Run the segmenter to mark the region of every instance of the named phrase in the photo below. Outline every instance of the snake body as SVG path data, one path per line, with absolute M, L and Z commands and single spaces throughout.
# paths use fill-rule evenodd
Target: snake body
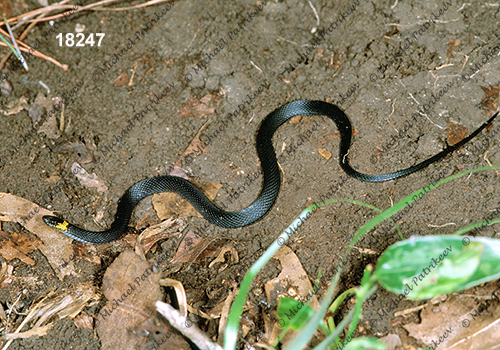
M 202 191 L 190 182 L 182 178 L 173 176 L 160 176 L 146 179 L 137 183 L 127 190 L 119 201 L 114 222 L 108 230 L 100 232 L 88 231 L 77 227 L 60 218 L 53 216 L 43 216 L 45 223 L 72 238 L 85 243 L 96 244 L 108 243 L 121 237 L 126 230 L 134 208 L 142 199 L 156 193 L 165 192 L 174 192 L 180 195 L 185 199 L 207 220 L 213 224 L 226 228 L 237 228 L 251 224 L 260 219 L 269 211 L 278 196 L 281 180 L 280 172 L 272 142 L 273 135 L 280 126 L 294 116 L 323 115 L 331 119 L 336 125 L 341 135 L 339 157 L 340 165 L 346 174 L 359 180 L 369 182 L 380 182 L 392 180 L 406 176 L 422 169 L 444 157 L 469 141 L 477 135 L 497 116 L 498 112 L 470 135 L 455 145 L 446 148 L 432 157 L 406 169 L 387 174 L 374 175 L 364 174 L 353 169 L 349 164 L 348 151 L 351 144 L 352 126 L 346 114 L 336 106 L 322 101 L 300 100 L 286 104 L 269 114 L 262 123 L 257 133 L 256 144 L 257 151 L 263 172 L 263 183 L 261 191 L 256 200 L 248 207 L 234 212 L 228 212 L 221 209 L 209 200 Z

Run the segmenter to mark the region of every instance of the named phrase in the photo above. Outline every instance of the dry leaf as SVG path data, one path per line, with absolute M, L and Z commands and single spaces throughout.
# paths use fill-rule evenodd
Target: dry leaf
M 7 108 L 6 110 L 2 110 L 3 115 L 13 115 L 17 114 L 23 110 L 27 104 L 28 102 L 26 98 L 22 97 L 18 100 L 9 102 L 6 106 Z
M 321 157 L 322 156 L 326 159 L 330 159 L 332 155 L 331 152 L 330 152 L 325 149 L 320 149 L 322 148 L 316 150 L 320 153 Z
M 74 264 L 71 262 L 63 268 L 61 266 L 63 260 L 69 260 L 73 254 L 72 239 L 45 224 L 42 218 L 45 215 L 54 215 L 54 213 L 43 208 L 34 203 L 23 198 L 6 193 L 0 193 L 0 216 L 5 217 L 1 220 L 6 220 L 6 218 L 11 221 L 17 222 L 36 235 L 42 240 L 43 244 L 39 245 L 38 247 L 46 257 L 60 279 L 74 271 Z
M 15 246 L 13 242 L 5 242 L 1 248 L 0 246 L 0 255 L 2 256 L 9 261 L 16 258 L 20 259 L 23 262 L 30 265 L 34 265 L 35 261 L 29 257 L 25 255 L 17 249 L 16 250 Z
M 72 259 L 73 261 L 76 257 L 83 258 L 88 261 L 97 264 L 101 265 L 101 259 L 97 252 L 97 249 L 95 245 L 83 244 L 79 243 L 75 246 L 74 250 L 75 252 Z
M 129 78 L 128 72 L 124 71 L 114 80 L 113 85 L 116 87 L 122 87 L 128 84 Z
M 175 255 L 170 262 L 173 263 L 190 263 L 184 268 L 187 269 L 192 262 L 199 263 L 201 258 L 217 256 L 217 252 L 212 249 L 205 251 L 211 242 L 215 241 L 215 238 L 207 237 L 208 238 L 203 238 L 197 234 L 192 231 L 189 231 L 181 242 Z M 201 255 L 202 251 L 205 254 Z
M 468 128 L 460 124 L 449 121 L 447 121 L 447 125 L 448 125 L 445 131 L 446 131 L 448 135 L 447 140 L 448 145 L 452 146 L 458 143 L 464 139 L 467 136 L 468 132 Z
M 189 117 L 193 117 L 199 119 L 206 115 L 215 113 L 215 109 L 212 107 L 210 107 L 210 102 L 214 96 L 208 94 L 198 101 L 194 101 L 191 96 L 189 103 L 181 108 L 179 116 L 181 118 Z
M 142 218 L 138 219 L 135 228 L 136 231 L 139 231 L 151 226 L 154 225 L 158 224 L 159 220 L 158 216 L 156 215 L 156 211 L 153 209 L 151 209 L 146 212 Z
M 149 227 L 141 233 L 137 239 L 136 244 L 135 250 L 138 255 L 145 258 L 145 254 L 149 251 L 154 244 L 159 241 L 165 239 L 182 232 L 186 226 L 183 220 L 179 219 L 171 220 L 173 219 L 168 219 L 160 223 Z
M 78 329 L 79 328 L 93 329 L 93 327 L 94 321 L 92 317 L 85 312 L 83 311 L 73 320 Z
M 274 279 L 268 281 L 265 285 L 265 289 L 268 301 L 272 305 L 277 306 L 279 295 L 286 295 L 291 298 L 294 297 L 306 298 L 313 289 L 313 287 L 309 279 L 298 258 L 292 250 L 284 244 L 272 258 L 279 260 L 282 268 L 280 274 Z M 311 299 L 310 307 L 319 308 L 319 304 L 315 295 Z M 292 289 L 294 295 L 289 294 Z
M 72 172 L 78 179 L 83 186 L 96 189 L 97 191 L 104 192 L 108 190 L 108 188 L 102 180 L 98 178 L 96 174 L 94 173 L 91 175 L 75 161 L 72 165 Z
M 298 298 L 310 301 L 309 305 L 316 310 L 320 307 L 315 294 L 310 298 L 310 294 L 314 289 L 309 279 L 298 258 L 295 254 L 288 246 L 284 245 L 276 252 L 273 258 L 279 260 L 281 265 L 281 272 L 276 278 L 266 282 L 265 287 L 266 296 L 271 308 L 277 309 L 280 296 L 285 296 L 291 298 Z M 273 337 L 280 332 L 279 323 L 273 322 L 272 329 L 266 328 L 266 333 L 270 335 L 269 342 L 273 343 L 277 340 Z M 283 344 L 288 343 L 293 337 L 293 332 L 289 332 L 283 339 Z
M 56 321 L 67 317 L 74 318 L 81 312 L 83 308 L 98 303 L 99 297 L 95 287 L 89 283 L 84 282 L 71 289 L 64 289 L 57 293 L 52 292 L 47 295 L 39 302 L 32 305 L 30 310 L 27 310 L 27 317 L 22 321 L 27 324 L 31 324 L 37 320 L 33 327 L 29 330 L 21 333 L 9 333 L 5 335 L 6 339 L 29 338 L 33 336 L 40 336 L 45 334 L 53 326 Z M 53 319 L 53 323 L 45 324 Z
M 456 40 L 451 40 L 447 42 L 449 49 L 448 47 L 447 54 L 447 58 L 449 58 L 453 57 L 453 52 L 452 52 L 461 42 L 461 40 L 459 39 L 454 39 Z
M 209 147 L 204 145 L 204 143 L 200 141 L 199 137 L 201 133 L 201 132 L 210 121 L 210 118 L 198 131 L 197 133 L 186 149 L 181 156 L 181 157 L 178 162 L 183 158 L 190 154 L 194 154 L 196 156 L 195 157 L 201 154 L 209 151 Z
M 302 118 L 301 114 L 296 116 L 292 117 L 289 122 L 291 124 L 296 124 L 300 122 Z
M 154 315 L 155 311 L 155 302 L 163 299 L 163 294 L 160 288 L 159 282 L 161 275 L 156 269 L 158 265 L 154 265 L 142 259 L 132 251 L 125 251 L 118 256 L 105 272 L 103 280 L 103 292 L 108 301 L 106 305 L 100 312 L 96 323 L 103 350 L 133 350 L 144 340 L 129 332 L 128 329 L 135 327 Z
M 0 271 L 0 288 L 6 288 L 12 281 L 13 266 L 8 264 L 2 261 L 2 265 Z M 0 318 L 1 318 L 1 311 L 3 310 L 0 310 Z M 0 309 L 3 307 L 0 304 Z
M 51 148 L 52 152 L 59 153 L 68 153 L 73 154 L 77 156 L 77 161 L 83 164 L 87 164 L 93 161 L 93 155 L 92 144 L 86 144 L 79 140 L 77 140 L 72 142 L 64 141 L 56 146 Z
M 212 268 L 214 264 L 219 263 L 224 263 L 225 261 L 225 255 L 228 251 L 229 252 L 231 257 L 231 263 L 233 264 L 237 264 L 239 260 L 239 258 L 237 250 L 231 244 L 225 245 L 224 245 L 216 258 L 209 264 L 209 268 Z M 219 274 L 222 270 L 219 269 Z
M 48 116 L 46 120 L 39 129 L 37 133 L 44 133 L 48 138 L 52 139 L 56 139 L 60 137 L 61 137 L 61 133 L 60 133 L 56 116 L 53 114 L 49 116 Z
M 160 220 L 164 220 L 175 215 L 192 216 L 203 217 L 192 206 L 192 205 L 176 193 L 168 192 L 162 193 L 154 194 L 152 200 L 153 207 L 154 207 Z M 221 184 L 212 182 L 200 183 L 192 181 L 197 187 L 201 189 L 204 194 L 211 200 L 215 198 L 218 191 L 222 186 Z
M 35 328 L 43 326 L 54 317 L 57 316 L 57 319 L 62 319 L 67 317 L 74 318 L 86 307 L 90 305 L 96 304 L 100 301 L 100 296 L 95 286 L 88 282 L 83 282 L 70 289 L 63 289 L 51 295 L 45 300 L 43 300 L 36 310 L 32 314 L 33 321 L 34 320 L 38 319 L 33 328 Z
M 492 306 L 492 312 L 483 311 L 479 316 L 471 317 L 471 312 L 475 313 L 474 309 L 478 309 L 479 302 L 470 298 L 465 299 L 463 296 L 457 295 L 450 300 L 438 305 L 426 304 L 420 315 L 421 323 L 417 324 L 412 323 L 402 326 L 408 330 L 410 336 L 419 340 L 429 346 L 435 346 L 437 343 L 439 348 L 450 350 L 467 350 L 494 349 L 493 345 L 498 345 L 500 342 L 500 320 L 497 315 L 500 313 L 500 305 Z M 444 334 L 448 334 L 445 339 Z
M 485 95 L 482 100 L 481 103 L 488 111 L 490 116 L 492 116 L 494 112 L 496 112 L 498 108 L 498 100 L 500 92 L 500 87 L 498 86 L 493 86 L 489 89 L 486 87 L 481 86 L 485 94 Z

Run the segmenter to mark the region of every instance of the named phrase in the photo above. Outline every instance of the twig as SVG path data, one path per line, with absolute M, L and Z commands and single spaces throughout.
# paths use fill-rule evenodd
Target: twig
M 27 36 L 29 32 L 36 24 L 37 23 L 30 23 L 28 26 L 21 35 L 18 40 L 18 41 L 22 42 Z M 0 62 L 0 70 L 3 69 L 4 66 L 7 61 L 10 57 L 12 53 L 12 52 L 9 51 Z M 45 16 L 45 14 L 42 14 L 38 17 L 41 18 Z M 65 0 L 68 1 L 70 0 Z
M 29 322 L 34 313 L 39 306 L 48 296 L 45 296 L 31 311 L 14 333 L 19 333 L 26 323 Z M 13 341 L 13 339 L 9 339 L 11 340 L 8 340 L 4 347 L 3 346 L 2 350 L 6 350 L 10 345 Z
M 320 24 L 320 20 L 317 12 L 310 0 L 308 0 L 308 2 L 313 11 L 317 21 L 316 27 L 314 27 L 311 29 L 311 33 L 315 33 Z
M 262 70 L 250 60 L 250 63 L 257 69 L 262 73 Z
M 68 65 L 62 64 L 56 60 L 38 51 L 33 49 L 33 50 L 32 54 L 36 56 L 44 59 L 49 61 L 53 63 L 61 68 L 66 71 L 69 67 Z M 29 52 L 32 48 L 28 46 L 28 48 L 23 48 L 25 47 L 20 48 L 20 51 Z M 0 42 L 0 46 L 8 46 L 4 43 Z M 20 42 L 20 44 L 23 44 L 24 43 Z M 24 44 L 26 46 L 28 45 L 26 45 Z
M 21 19 L 26 23 L 39 22 L 53 20 L 64 16 L 64 13 L 59 14 L 41 19 L 28 19 L 42 13 L 50 12 L 56 10 L 68 10 L 73 9 L 74 5 L 65 5 L 55 4 L 40 9 L 34 10 L 25 14 L 10 18 L 8 21 L 17 21 Z M 126 8 L 111 9 L 107 8 L 101 8 L 102 5 L 110 4 L 119 1 L 117 0 L 104 0 L 85 6 L 81 7 L 76 10 L 72 14 L 88 10 L 97 11 L 121 11 L 132 10 L 138 8 L 149 6 L 159 3 L 173 1 L 171 0 L 153 0 L 146 3 Z
M 180 315 L 180 313 L 170 305 L 157 300 L 156 305 L 157 311 L 175 328 L 179 331 L 190 340 L 201 350 L 223 350 L 222 347 L 217 344 L 212 342 L 210 338 L 202 331 L 199 328 L 192 324 L 192 321 Z
M 440 228 L 451 225 L 456 225 L 456 223 L 445 223 L 447 224 L 438 225 L 428 224 L 428 227 L 439 228 Z
M 15 49 L 17 52 L 18 57 L 21 61 L 23 65 L 23 67 L 27 70 L 25 71 L 29 71 L 26 61 L 22 55 L 20 51 L 13 33 L 4 13 L 3 9 L 0 8 L 1 13 L 6 25 L 8 31 L 15 48 Z
M 152 0 L 148 2 L 147 3 L 141 4 L 126 8 L 115 8 L 110 9 L 108 8 L 104 9 L 98 8 L 92 10 L 96 11 L 124 11 L 136 9 L 144 7 L 153 5 L 164 2 L 169 2 L 174 0 Z
M 19 44 L 30 49 L 30 47 L 22 42 L 26 37 L 28 33 L 36 23 L 57 19 L 63 17 L 67 11 L 59 14 L 48 17 L 44 17 L 50 12 L 60 10 L 70 10 L 74 8 L 74 5 L 65 5 L 71 0 L 64 0 L 59 3 L 31 11 L 27 13 L 1 21 L 0 20 L 0 25 L 7 23 L 16 23 L 16 25 L 27 23 L 29 23 L 28 27 L 23 33 L 18 40 Z M 121 11 L 132 10 L 153 5 L 164 2 L 170 2 L 173 0 L 152 0 L 148 2 L 130 7 L 124 8 L 108 9 L 110 8 L 102 8 L 103 5 L 109 4 L 119 1 L 117 0 L 104 0 L 77 9 L 72 14 L 86 10 L 99 11 Z M 35 50 L 35 55 L 51 62 L 55 64 L 66 71 L 69 67 Z M 0 70 L 3 68 L 11 53 L 9 52 L 0 62 Z M 8 35 L 5 31 L 0 28 L 0 34 Z M 35 19 L 30 19 L 38 15 L 39 17 Z M 19 51 L 28 51 L 21 48 Z M 0 42 L 0 46 L 5 46 Z M 23 59 L 23 65 L 26 63 Z

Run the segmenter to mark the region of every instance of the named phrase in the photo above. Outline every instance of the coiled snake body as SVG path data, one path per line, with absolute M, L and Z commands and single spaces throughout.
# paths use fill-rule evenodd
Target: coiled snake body
M 369 182 L 383 182 L 406 176 L 422 169 L 444 157 L 466 143 L 478 134 L 497 116 L 498 112 L 469 136 L 458 143 L 445 149 L 432 157 L 406 169 L 387 174 L 371 175 L 360 173 L 353 169 L 349 164 L 348 151 L 351 144 L 352 127 L 349 120 L 343 111 L 334 105 L 322 101 L 300 100 L 285 105 L 275 110 L 266 117 L 259 128 L 256 140 L 256 148 L 263 172 L 263 186 L 257 199 L 248 207 L 238 211 L 228 212 L 221 209 L 215 205 L 192 183 L 182 178 L 173 176 L 161 176 L 146 179 L 135 184 L 128 190 L 119 201 L 114 222 L 108 230 L 100 232 L 94 232 L 81 229 L 56 216 L 43 216 L 45 223 L 72 238 L 85 243 L 96 244 L 108 243 L 121 237 L 126 230 L 132 213 L 136 205 L 144 198 L 153 194 L 163 192 L 174 192 L 180 195 L 185 199 L 206 219 L 213 224 L 226 228 L 234 228 L 241 227 L 251 224 L 260 219 L 268 212 L 276 200 L 280 187 L 281 178 L 272 141 L 273 134 L 281 125 L 291 118 L 298 115 L 323 115 L 328 117 L 336 124 L 341 136 L 339 156 L 340 165 L 346 174 L 359 180 Z

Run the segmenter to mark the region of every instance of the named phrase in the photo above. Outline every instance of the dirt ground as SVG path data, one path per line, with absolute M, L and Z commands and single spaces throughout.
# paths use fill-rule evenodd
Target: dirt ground
M 28 60 L 29 70 L 12 68 L 15 58 L 10 58 L 4 68 L 11 91 L 2 82 L 1 111 L 8 111 L 23 97 L 28 108 L 0 116 L 0 191 L 21 197 L 57 213 L 70 222 L 91 230 L 102 230 L 113 222 L 117 201 L 131 185 L 146 178 L 168 173 L 176 161 L 193 180 L 222 184 L 214 201 L 229 211 L 247 207 L 260 192 L 259 162 L 255 149 L 255 137 L 261 121 L 276 108 L 299 99 L 328 101 L 340 106 L 349 117 L 355 131 L 349 157 L 361 173 L 383 174 L 411 166 L 439 152 L 446 144 L 451 124 L 467 128 L 467 135 L 487 120 L 497 105 L 500 79 L 498 54 L 500 6 L 483 2 L 385 1 L 218 1 L 176 1 L 123 12 L 87 11 L 74 14 L 51 35 L 49 22 L 38 23 L 24 42 L 33 47 L 40 40 L 39 51 L 69 66 L 67 72 L 40 57 Z M 488 130 L 457 152 L 413 175 L 385 183 L 365 183 L 345 176 L 338 163 L 339 136 L 333 123 L 318 115 L 283 125 L 272 139 L 283 171 L 281 192 L 274 206 L 262 220 L 243 228 L 227 230 L 208 223 L 202 218 L 184 215 L 185 230 L 158 243 L 146 257 L 160 261 L 169 278 L 181 281 L 186 291 L 188 304 L 205 313 L 228 298 L 225 286 L 240 282 L 249 267 L 306 206 L 330 196 L 356 199 L 384 209 L 412 192 L 429 184 L 445 167 L 448 174 L 500 162 L 499 137 L 488 138 Z M 43 254 L 37 248 L 26 254 L 35 264 L 0 257 L 0 261 L 13 266 L 13 282 L 0 289 L 0 303 L 5 311 L 19 298 L 17 312 L 10 315 L 9 332 L 19 327 L 31 302 L 26 296 L 34 291 L 41 296 L 47 289 L 62 290 L 87 281 L 101 291 L 105 271 L 122 251 L 133 249 L 138 221 L 147 219 L 150 226 L 159 222 L 149 197 L 136 208 L 127 237 L 96 249 L 100 264 L 78 255 L 74 260 L 77 273 L 59 280 Z M 478 221 L 499 205 L 498 172 L 486 171 L 452 181 L 433 191 L 398 222 L 404 236 L 450 233 Z M 306 222 L 287 244 L 295 254 L 312 282 L 320 270 L 329 279 L 355 232 L 376 213 L 351 204 L 332 204 L 321 209 Z M 410 336 L 402 325 L 421 322 L 420 310 L 396 318 L 393 313 L 426 304 L 406 300 L 390 308 L 394 295 L 381 288 L 365 306 L 359 329 L 362 334 L 380 338 L 396 333 L 404 349 L 423 348 L 430 345 Z M 44 336 L 15 340 L 8 349 L 102 349 L 102 341 L 95 330 L 86 328 L 75 337 L 76 324 L 69 318 L 60 321 Z M 179 244 L 190 230 L 211 238 L 214 250 L 230 244 L 238 251 L 239 263 L 231 263 L 226 254 L 227 267 L 209 266 L 215 256 L 206 256 L 185 269 L 170 266 Z M 253 328 L 238 345 L 254 344 L 258 333 L 266 331 L 265 319 L 275 320 L 275 306 L 266 298 L 265 283 L 279 275 L 282 266 L 273 259 L 258 276 L 249 297 L 245 317 Z M 374 263 L 388 246 L 400 240 L 394 228 L 385 233 L 373 232 L 361 241 L 344 267 L 340 292 L 359 285 L 365 265 Z M 50 115 L 35 113 L 36 97 L 62 97 L 75 90 L 64 107 L 64 126 L 60 132 L 61 112 L 55 112 L 56 124 L 50 124 Z M 58 33 L 75 33 L 83 24 L 84 34 L 105 33 L 100 46 L 59 46 Z M 82 184 L 72 168 L 73 162 L 100 180 L 98 187 Z M 218 319 L 210 321 L 194 315 L 198 326 L 216 340 Z M 40 7 L 34 0 L 14 1 L 15 16 Z M 34 235 L 17 223 L 3 222 L 3 232 Z M 144 34 L 134 35 L 167 6 L 171 8 Z M 83 310 L 95 319 L 105 303 L 104 295 L 100 301 Z M 499 237 L 498 224 L 483 228 L 481 236 Z M 207 146 L 185 155 L 201 129 L 198 137 Z M 243 104 L 244 108 L 230 123 L 226 117 Z M 46 133 L 34 130 L 38 122 L 47 126 Z M 391 309 L 386 317 L 378 317 L 383 307 Z M 76 253 L 87 245 L 73 242 Z M 320 298 L 328 286 L 324 283 L 317 294 Z M 335 316 L 338 323 L 347 308 Z M 136 2 L 123 2 L 118 6 L 131 6 Z M 320 128 L 307 133 L 317 123 Z

